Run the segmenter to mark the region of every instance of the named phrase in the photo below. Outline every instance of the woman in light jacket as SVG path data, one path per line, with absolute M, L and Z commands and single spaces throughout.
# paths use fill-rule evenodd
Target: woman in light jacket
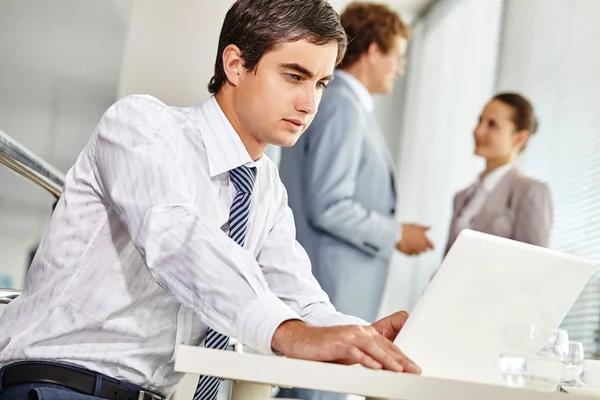
M 550 191 L 546 183 L 524 176 L 515 165 L 516 158 L 526 146 L 530 137 L 537 131 L 537 123 L 531 103 L 521 95 L 514 93 L 503 93 L 495 96 L 486 106 L 482 112 L 477 126 L 474 132 L 475 146 L 475 153 L 486 160 L 486 167 L 475 183 L 455 195 L 453 216 L 448 243 L 446 249 L 446 254 L 463 229 L 470 229 L 535 245 L 547 247 L 553 220 L 553 210 Z

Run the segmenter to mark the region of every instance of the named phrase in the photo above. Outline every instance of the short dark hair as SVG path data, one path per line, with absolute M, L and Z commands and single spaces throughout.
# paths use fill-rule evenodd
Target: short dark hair
M 534 134 L 538 129 L 538 122 L 534 112 L 534 109 L 530 101 L 521 94 L 511 92 L 497 94 L 493 99 L 501 102 L 511 107 L 513 111 L 513 115 L 512 120 L 516 127 L 517 131 L 528 130 L 530 134 Z
M 263 56 L 280 44 L 302 40 L 306 40 L 317 45 L 323 45 L 336 41 L 338 45 L 338 57 L 336 65 L 342 60 L 347 44 L 347 37 L 340 22 L 339 16 L 327 0 L 238 0 L 232 6 L 227 13 L 221 30 L 216 58 L 214 75 L 211 79 L 208 88 L 210 93 L 215 94 L 219 92 L 227 81 L 222 58 L 225 48 L 229 45 L 234 44 L 241 50 L 245 68 L 251 71 L 256 67 Z
M 384 53 L 388 53 L 391 49 L 394 43 L 395 38 L 399 36 L 409 40 L 410 38 L 410 33 L 409 29 L 402 20 L 399 14 L 386 5 L 357 1 L 348 5 L 341 15 L 341 22 L 349 38 L 348 48 L 340 67 L 345 68 L 349 67 L 359 60 L 362 55 L 366 53 L 371 43 L 376 43 Z

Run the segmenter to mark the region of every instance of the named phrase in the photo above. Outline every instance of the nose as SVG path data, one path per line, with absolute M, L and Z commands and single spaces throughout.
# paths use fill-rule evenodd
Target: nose
M 474 136 L 477 138 L 481 138 L 484 134 L 485 136 L 485 128 L 483 123 L 478 123 L 474 130 Z
M 301 112 L 310 115 L 315 115 L 318 109 L 318 104 L 320 100 L 320 93 L 318 93 L 316 88 L 307 86 L 300 96 L 298 100 L 296 109 Z

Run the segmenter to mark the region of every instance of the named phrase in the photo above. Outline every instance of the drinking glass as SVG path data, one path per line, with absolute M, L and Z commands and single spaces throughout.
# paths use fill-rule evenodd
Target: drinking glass
M 500 367 L 505 383 L 512 387 L 554 391 L 562 376 L 565 366 L 565 359 L 569 351 L 568 331 L 560 329 L 549 329 L 541 326 L 521 324 L 514 324 L 507 327 L 504 334 L 500 359 Z

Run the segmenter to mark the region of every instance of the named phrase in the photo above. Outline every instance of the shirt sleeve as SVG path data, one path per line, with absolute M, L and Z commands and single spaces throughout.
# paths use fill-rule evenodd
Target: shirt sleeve
M 283 186 L 279 181 L 278 219 L 276 223 L 270 232 L 258 256 L 258 262 L 273 293 L 292 309 L 301 316 L 306 323 L 315 326 L 360 325 L 369 325 L 369 323 L 359 318 L 343 314 L 335 310 L 327 295 L 322 289 L 312 273 L 310 260 L 306 252 L 296 239 L 296 232 L 293 214 L 287 203 L 287 195 Z
M 271 291 L 253 255 L 232 240 L 195 205 L 194 198 L 202 193 L 191 194 L 191 187 L 199 187 L 190 180 L 199 178 L 197 173 L 186 171 L 186 163 L 181 150 L 183 134 L 171 117 L 169 109 L 157 100 L 148 96 L 132 96 L 121 100 L 111 107 L 98 124 L 92 144 L 94 173 L 100 189 L 100 196 L 115 213 L 126 228 L 154 279 L 183 305 L 195 311 L 201 321 L 221 333 L 232 336 L 265 354 L 271 354 L 271 339 L 278 326 L 286 320 L 301 318 Z

